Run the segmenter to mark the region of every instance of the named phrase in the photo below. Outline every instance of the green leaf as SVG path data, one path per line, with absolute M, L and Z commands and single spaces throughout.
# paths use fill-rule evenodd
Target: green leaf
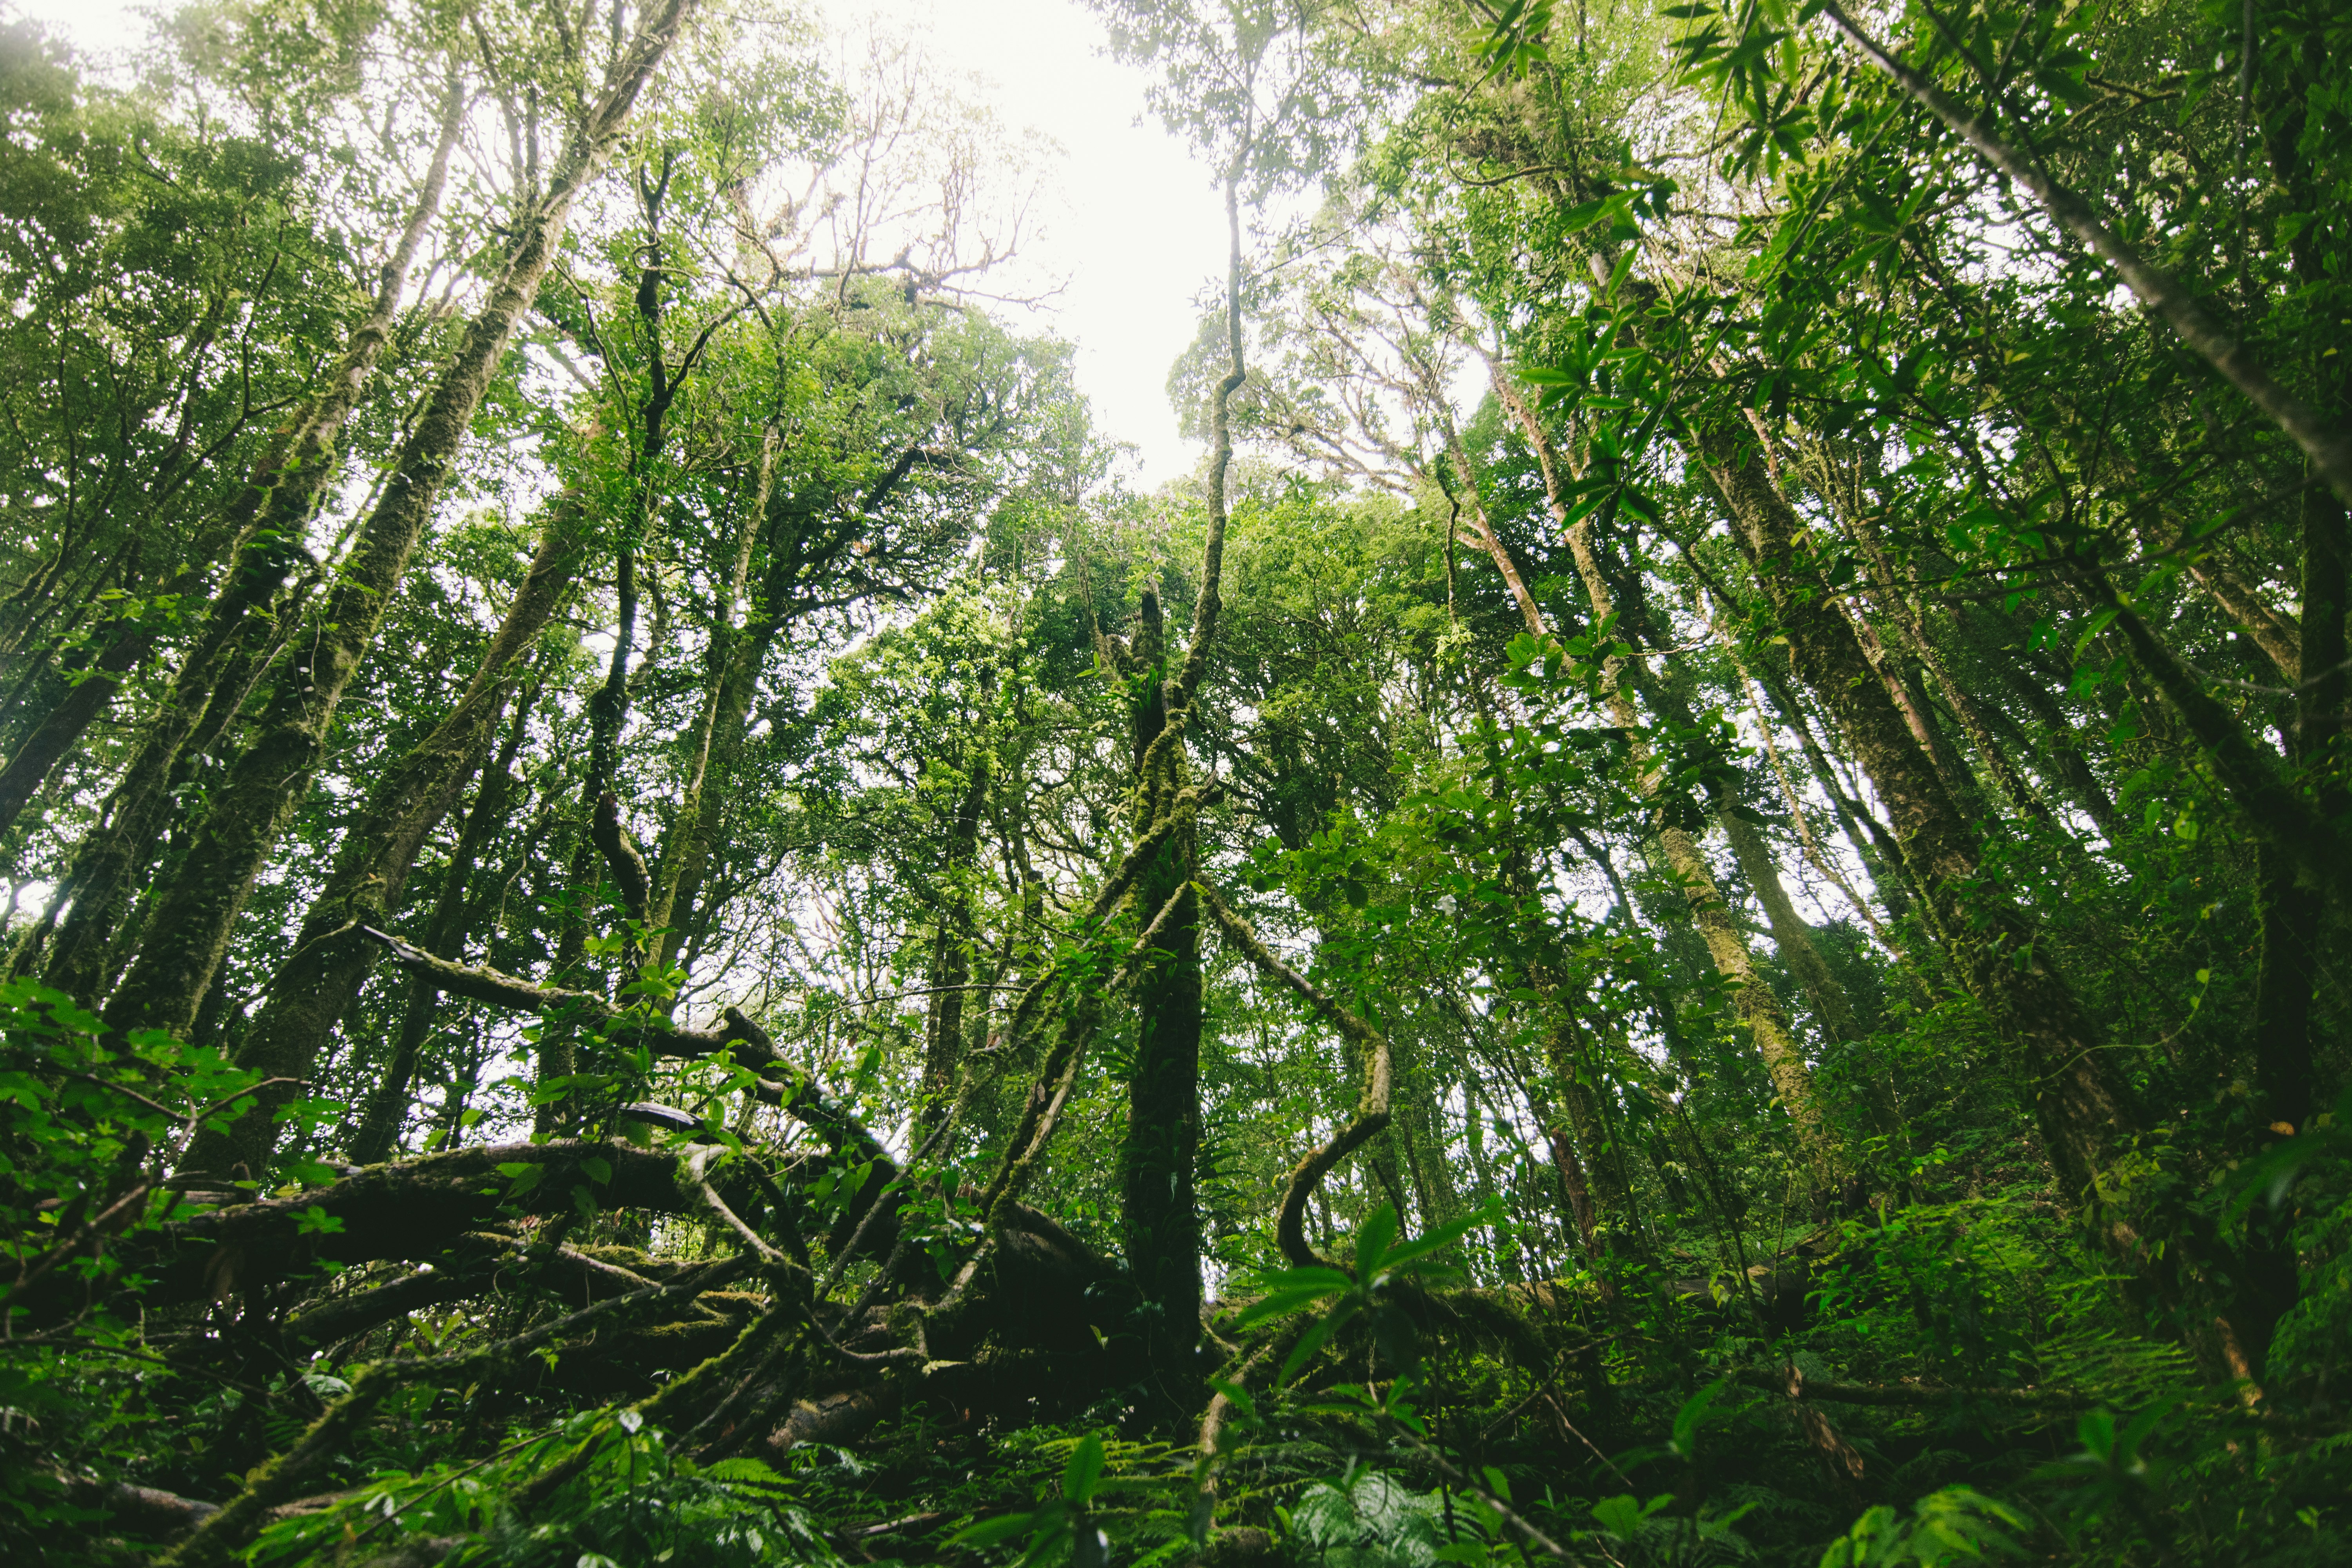
M 1286 1384 L 1298 1371 L 1310 1362 L 1335 1332 L 1355 1313 L 1355 1297 L 1343 1297 L 1338 1307 L 1308 1331 L 1286 1361 L 1276 1378 L 1276 1384 Z
M 2090 646 L 2120 614 L 2119 607 L 2107 607 L 2095 614 L 2075 646 L 2074 657 L 2078 663 Z
M 950 1543 L 975 1546 L 996 1545 L 1028 1531 L 1035 1514 L 1024 1512 L 1001 1516 L 969 1526 L 950 1538 Z
M 1671 1498 L 1660 1498 L 1644 1508 L 1633 1495 L 1622 1494 L 1593 1504 L 1591 1514 L 1609 1533 L 1630 1543 L 1637 1540 L 1649 1515 Z
M 1083 1506 L 1092 1498 L 1104 1466 L 1104 1448 L 1099 1436 L 1089 1434 L 1073 1450 L 1064 1471 L 1063 1489 L 1065 1499 L 1075 1506 Z
M 345 1228 L 343 1219 L 330 1214 L 320 1205 L 312 1205 L 296 1214 L 298 1236 L 330 1235 L 342 1232 Z
M 1728 1380 L 1717 1380 L 1685 1401 L 1676 1413 L 1672 1430 L 1671 1446 L 1675 1453 L 1685 1458 L 1693 1458 L 1696 1435 L 1705 1423 L 1715 1402 L 1729 1385 Z
M 1364 1220 L 1358 1233 L 1355 1263 L 1360 1277 L 1369 1281 L 1381 1268 L 1391 1243 L 1394 1241 L 1399 1226 L 1399 1217 L 1393 1205 L 1383 1203 Z
M 1288 1315 L 1316 1302 L 1353 1289 L 1356 1280 L 1339 1269 L 1318 1265 L 1289 1269 L 1261 1282 L 1267 1294 L 1243 1313 L 1238 1326 L 1247 1328 L 1274 1318 Z
M 1424 1257 L 1452 1246 L 1474 1229 L 1493 1225 L 1502 1218 L 1506 1208 L 1499 1194 L 1471 1214 L 1460 1217 L 1389 1251 L 1385 1256 L 1385 1267 L 1391 1275 L 1410 1271 L 1410 1266 Z

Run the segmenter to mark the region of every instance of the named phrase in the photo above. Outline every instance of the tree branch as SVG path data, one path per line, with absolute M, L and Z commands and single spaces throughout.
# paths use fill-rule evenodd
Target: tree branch
M 2274 380 L 2246 347 L 2204 310 L 2182 285 L 2152 265 L 2104 223 L 2085 200 L 2060 184 L 1917 72 L 1905 65 L 1862 29 L 1833 0 L 1823 0 L 1822 10 L 1871 62 L 1971 146 L 1996 170 L 2024 187 L 2076 238 L 2114 267 L 2143 305 L 2164 320 L 2186 344 L 2263 412 L 2299 446 L 2346 503 L 2352 504 L 2352 437 Z

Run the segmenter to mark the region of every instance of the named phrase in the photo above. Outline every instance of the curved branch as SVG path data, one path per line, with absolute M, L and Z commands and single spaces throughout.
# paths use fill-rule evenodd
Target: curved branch
M 519 1011 L 568 1014 L 609 1029 L 616 1024 L 632 1043 L 642 1044 L 660 1057 L 692 1059 L 747 1043 L 737 1031 L 716 1032 L 685 1029 L 641 1011 L 618 1008 L 596 994 L 540 984 L 483 966 L 467 965 L 436 956 L 375 927 L 362 926 L 361 935 L 384 945 L 393 963 L 443 993 Z M 736 1059 L 755 1070 L 776 1058 L 772 1046 L 765 1054 L 737 1048 Z
M 1238 208 L 1238 182 L 1251 146 L 1246 135 L 1227 171 L 1224 194 L 1229 236 L 1227 311 L 1229 369 L 1214 388 L 1212 408 L 1213 449 L 1206 487 L 1210 525 L 1203 550 L 1202 586 L 1192 634 L 1181 671 L 1169 682 L 1165 708 L 1171 716 L 1189 707 L 1205 670 L 1209 648 L 1213 642 L 1222 605 L 1222 560 L 1228 519 L 1226 481 L 1233 454 L 1230 398 L 1246 381 L 1242 321 L 1242 253 Z
M 785 1060 L 765 1031 L 735 1006 L 725 1010 L 726 1027 L 716 1031 L 684 1028 L 643 1009 L 617 1007 L 596 994 L 542 985 L 483 966 L 467 965 L 436 956 L 389 933 L 362 925 L 361 934 L 387 947 L 392 962 L 444 993 L 519 1011 L 565 1015 L 591 1022 L 612 1037 L 643 1046 L 655 1055 L 676 1059 L 698 1059 L 723 1051 L 737 1064 L 757 1073 L 770 1069 Z M 805 1082 L 798 1090 L 763 1081 L 762 1099 L 782 1095 L 785 1109 L 825 1134 L 856 1141 L 870 1152 L 879 1152 L 880 1143 Z
M 723 1145 L 712 1144 L 695 1148 L 680 1158 L 677 1168 L 680 1188 L 697 1197 L 719 1220 L 746 1243 L 764 1263 L 778 1264 L 789 1261 L 783 1254 L 762 1238 L 723 1201 L 706 1176 L 705 1170 L 711 1159 L 725 1152 Z
M 621 817 L 616 795 L 609 789 L 598 796 L 590 834 L 613 873 L 627 917 L 641 924 L 647 919 L 652 880 L 643 856 Z
M 812 1076 L 794 1068 L 794 1080 L 790 1086 L 763 1079 L 755 1089 L 758 1099 L 775 1105 L 818 1133 L 835 1153 L 853 1149 L 859 1156 L 895 1175 L 898 1167 L 877 1138 L 851 1113 L 827 1097 Z M 730 1047 L 737 1062 L 755 1069 L 780 1065 L 788 1066 L 765 1029 L 738 1007 L 729 1006 L 722 1015 L 729 1027 L 718 1037 Z

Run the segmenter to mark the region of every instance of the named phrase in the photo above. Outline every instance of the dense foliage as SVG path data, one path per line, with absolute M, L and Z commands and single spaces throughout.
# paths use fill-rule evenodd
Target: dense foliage
M 2352 1557 L 2352 1058 L 2347 577 L 2352 560 L 2352 25 L 2327 4 L 1697 1 L 1660 9 L 1546 0 L 1090 0 L 1227 200 L 1231 259 L 1169 390 L 1207 457 L 1192 478 L 1139 494 L 1074 384 L 1068 346 L 1007 324 L 1041 175 L 1025 140 L 955 97 L 912 47 L 752 6 L 204 0 L 162 20 L 135 70 L 97 70 L 31 22 L 1 23 L 0 848 L 10 859 L 0 1013 L 0 1551 L 24 1563 L 602 1564 L 823 1563 L 2336 1563 Z

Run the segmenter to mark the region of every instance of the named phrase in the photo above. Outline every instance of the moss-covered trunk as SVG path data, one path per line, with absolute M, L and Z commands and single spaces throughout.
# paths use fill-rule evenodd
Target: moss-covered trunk
M 254 727 L 253 738 L 215 794 L 214 810 L 155 911 L 146 942 L 105 1009 L 110 1027 L 186 1030 L 213 980 L 257 874 L 308 785 L 330 740 L 334 711 L 375 636 L 521 316 L 530 307 L 568 223 L 573 204 L 615 145 L 644 88 L 681 28 L 692 0 L 667 0 L 613 70 L 610 85 L 570 142 L 541 197 L 516 223 L 504 266 L 402 447 L 392 474 L 305 637 L 278 672 L 278 686 Z
M 131 784 L 167 773 L 219 679 L 224 654 L 249 616 L 267 603 L 299 554 L 306 526 L 337 467 L 342 428 L 364 395 L 390 338 L 410 266 L 440 205 L 466 100 L 462 83 L 454 77 L 444 107 L 439 139 L 410 216 L 381 270 L 370 313 L 357 325 L 320 391 L 277 436 L 250 478 L 217 516 L 196 523 L 198 564 L 169 585 L 168 593 L 184 595 L 201 587 L 201 574 L 222 547 L 231 549 L 231 564 L 183 662 L 164 707 L 146 725 L 125 777 Z M 0 835 L 5 835 L 35 792 L 108 707 L 127 672 L 145 660 L 158 639 L 155 628 L 137 625 L 124 628 L 0 769 Z M 111 900 L 114 888 L 92 888 L 100 904 Z M 92 864 L 111 864 L 112 854 L 99 854 Z
M 1171 1374 L 1184 1367 L 1199 1341 L 1201 1235 L 1195 1198 L 1195 1169 L 1200 1136 L 1199 1077 L 1202 1016 L 1199 912 L 1188 885 L 1193 873 L 1194 833 L 1189 823 L 1171 836 L 1136 876 L 1132 900 L 1139 921 L 1150 921 L 1173 898 L 1178 905 L 1146 947 L 1136 982 L 1137 1038 L 1128 1095 L 1128 1124 L 1120 1148 L 1121 1229 L 1129 1263 L 1143 1303 L 1142 1332 L 1151 1364 Z M 1137 826 L 1139 833 L 1175 810 L 1183 771 L 1180 739 L 1169 731 L 1167 658 L 1158 595 L 1145 592 L 1134 647 L 1132 737 Z M 1192 1390 L 1171 1384 L 1162 1394 L 1179 1406 L 1190 1404 Z
M 972 973 L 972 948 L 979 937 L 977 862 L 980 831 L 989 790 L 992 760 L 984 740 L 975 738 L 965 749 L 966 781 L 950 825 L 940 886 L 942 894 L 927 981 L 931 992 L 927 1001 L 924 1057 L 917 1123 L 928 1131 L 942 1115 L 952 1094 L 964 1045 L 966 994 Z
M 1735 518 L 1735 533 L 1771 602 L 1804 679 L 1832 710 L 1889 814 L 1895 837 L 1958 974 L 2022 1057 L 2047 1152 L 2072 1203 L 2092 1205 L 2099 1178 L 2127 1148 L 2139 1125 L 2127 1089 L 2107 1068 L 2103 1036 L 2084 1015 L 2069 985 L 2037 953 L 2033 929 L 2007 900 L 1977 886 L 1980 850 L 1974 833 L 1864 652 L 1845 614 L 1798 579 L 1802 528 L 1742 433 L 1719 427 L 1698 437 L 1698 454 Z
M 441 723 L 383 772 L 345 835 L 321 888 L 301 921 L 292 955 L 277 973 L 239 1044 L 236 1059 L 267 1078 L 307 1079 L 320 1047 L 375 965 L 382 950 L 362 931 L 388 922 L 421 849 L 479 763 L 501 713 L 541 632 L 568 595 L 582 554 L 583 512 L 577 498 L 567 494 L 550 506 L 530 569 L 467 688 Z M 263 1173 L 273 1142 L 272 1112 L 295 1092 L 283 1085 L 257 1094 L 256 1109 L 226 1132 L 203 1132 L 190 1145 L 183 1163 L 191 1171 Z

